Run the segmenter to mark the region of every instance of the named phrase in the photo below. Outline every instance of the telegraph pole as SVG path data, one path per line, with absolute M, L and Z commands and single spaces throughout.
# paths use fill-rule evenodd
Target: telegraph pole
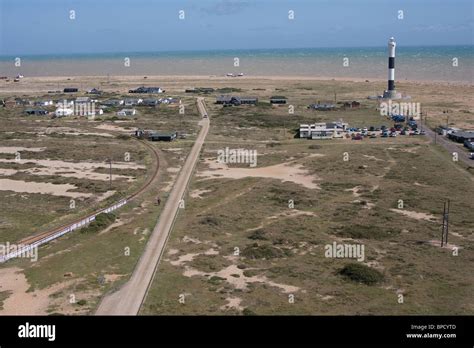
M 109 165 L 109 188 L 112 189 L 112 162 L 111 158 L 110 158 L 106 160 L 106 164 L 108 161 Z
M 441 240 L 441 247 L 448 244 L 449 221 L 450 202 L 449 198 L 448 200 L 444 202 L 443 217 L 442 227 Z

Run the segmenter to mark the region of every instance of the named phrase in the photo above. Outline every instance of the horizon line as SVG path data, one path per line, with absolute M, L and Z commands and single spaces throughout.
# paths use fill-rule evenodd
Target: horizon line
M 68 53 L 64 52 L 56 53 L 30 53 L 22 54 L 16 53 L 4 54 L 0 54 L 0 58 L 8 58 L 21 56 L 25 57 L 58 56 L 98 55 L 134 54 L 166 53 L 181 53 L 204 52 L 215 52 L 252 51 L 283 50 L 300 50 L 323 49 L 337 49 L 368 48 L 386 48 L 385 44 L 384 46 L 331 46 L 309 47 L 269 48 L 222 48 L 200 49 L 166 50 L 148 51 L 144 50 L 136 51 L 113 51 L 91 52 L 72 52 Z M 397 49 L 404 48 L 411 48 L 415 47 L 422 48 L 447 47 L 453 47 L 474 46 L 474 43 L 466 43 L 464 44 L 415 45 L 411 45 L 397 46 Z

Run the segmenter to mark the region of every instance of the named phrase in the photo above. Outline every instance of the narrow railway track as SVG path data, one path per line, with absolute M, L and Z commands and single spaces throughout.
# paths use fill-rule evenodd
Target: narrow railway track
M 111 207 L 99 209 L 80 218 L 72 221 L 57 228 L 28 237 L 21 240 L 16 244 L 26 247 L 30 245 L 41 241 L 46 240 L 52 236 L 61 232 L 69 227 L 82 222 L 86 219 L 94 217 L 99 214 L 108 210 Z M 157 150 L 152 146 L 145 141 L 134 139 L 144 145 L 150 149 L 154 155 L 155 162 L 153 172 L 144 185 L 137 191 L 127 197 L 122 199 L 118 201 L 115 205 L 119 205 L 124 202 L 122 205 L 132 200 L 148 189 L 148 188 L 157 176 L 159 169 L 159 156 Z

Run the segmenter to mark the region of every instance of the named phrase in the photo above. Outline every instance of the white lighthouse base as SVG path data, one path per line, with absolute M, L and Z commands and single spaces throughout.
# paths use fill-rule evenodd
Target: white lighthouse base
M 395 91 L 397 90 L 385 90 L 383 94 L 383 99 L 391 99 L 393 100 L 402 99 L 402 94 L 398 92 Z

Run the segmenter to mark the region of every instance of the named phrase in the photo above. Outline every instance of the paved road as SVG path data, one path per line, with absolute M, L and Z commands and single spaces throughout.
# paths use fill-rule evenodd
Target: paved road
M 183 196 L 192 174 L 203 144 L 209 129 L 209 118 L 203 118 L 199 123 L 202 127 L 194 145 L 191 150 L 167 200 L 163 210 L 155 227 L 148 241 L 144 251 L 129 281 L 119 290 L 104 297 L 96 312 L 97 315 L 137 315 L 144 300 L 155 273 L 169 235 L 171 231 L 178 209 L 179 202 Z M 201 115 L 207 114 L 202 98 L 198 98 L 197 101 L 198 108 Z
M 454 152 L 458 152 L 458 160 L 464 162 L 467 166 L 474 167 L 474 160 L 469 158 L 469 152 L 467 152 L 463 149 L 460 148 L 458 144 L 454 142 L 443 136 L 439 135 L 435 135 L 435 132 L 427 127 L 424 127 L 427 136 L 434 141 L 435 137 L 436 136 L 436 143 L 442 146 L 451 154 Z

